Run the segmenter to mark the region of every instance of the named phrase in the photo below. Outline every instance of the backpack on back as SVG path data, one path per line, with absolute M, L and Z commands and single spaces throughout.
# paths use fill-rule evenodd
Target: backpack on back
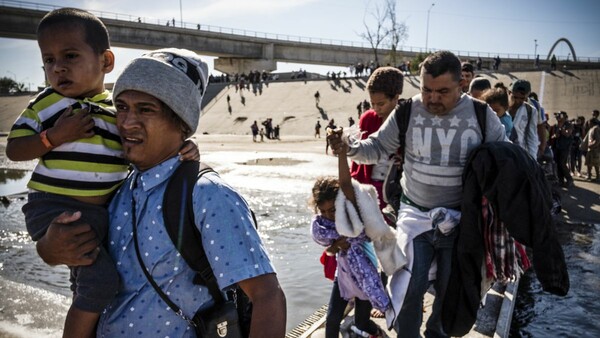
M 224 301 L 211 267 L 204 251 L 200 232 L 195 226 L 192 195 L 194 186 L 201 176 L 210 172 L 215 172 L 212 168 L 202 163 L 191 161 L 183 161 L 169 179 L 164 195 L 162 207 L 165 227 L 174 245 L 185 261 L 196 274 L 194 278 L 194 284 L 206 286 L 217 304 Z M 249 335 L 252 309 L 252 305 L 248 297 L 238 285 L 227 292 L 228 298 L 234 300 L 236 304 L 239 320 L 243 335 L 247 337 Z M 257 224 L 254 212 L 250 210 L 256 228 Z

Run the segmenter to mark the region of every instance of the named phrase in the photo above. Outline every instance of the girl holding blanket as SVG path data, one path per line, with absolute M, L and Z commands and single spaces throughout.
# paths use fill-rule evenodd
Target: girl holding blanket
M 396 242 L 393 230 L 387 226 L 379 210 L 376 189 L 370 185 L 363 185 L 351 179 L 345 151 L 339 157 L 339 178 L 327 177 L 317 179 L 312 189 L 312 203 L 316 214 L 312 221 L 311 233 L 315 242 L 326 247 L 329 254 L 337 256 L 338 265 L 328 309 L 326 325 L 326 338 L 338 337 L 345 309 L 350 299 L 355 298 L 355 329 L 378 337 L 382 332 L 370 319 L 370 311 L 372 307 L 384 312 L 391 306 L 390 300 L 383 286 L 377 270 L 377 256 L 381 260 L 384 270 L 392 272 L 402 267 L 405 261 L 399 249 L 394 247 Z

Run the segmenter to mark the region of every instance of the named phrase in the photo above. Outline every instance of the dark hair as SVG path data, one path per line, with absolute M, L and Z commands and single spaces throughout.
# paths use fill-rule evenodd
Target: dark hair
M 474 78 L 471 82 L 469 86 L 469 91 L 476 90 L 483 91 L 491 88 L 491 84 L 488 79 L 480 77 L 478 78 Z
M 508 109 L 509 105 L 508 94 L 505 88 L 495 87 L 496 88 L 486 90 L 481 96 L 480 99 L 484 101 L 489 104 L 493 104 L 495 103 L 500 104 L 503 108 Z
M 534 100 L 539 101 L 538 96 L 536 92 L 530 92 L 529 97 L 529 98 L 533 98 Z
M 497 82 L 494 86 L 494 88 L 500 88 L 506 91 L 508 90 L 506 86 L 505 86 L 503 82 Z
M 314 208 L 315 214 L 318 205 L 325 201 L 334 200 L 336 199 L 339 188 L 339 181 L 337 177 L 329 176 L 324 177 L 318 177 L 312 188 L 312 195 L 310 199 L 309 204 Z
M 474 73 L 474 69 L 473 65 L 469 62 L 463 62 L 461 65 L 461 71 L 465 71 L 467 72 Z
M 431 75 L 434 79 L 441 75 L 448 73 L 452 74 L 452 79 L 456 82 L 460 82 L 462 77 L 461 64 L 460 60 L 452 52 L 448 51 L 438 51 L 428 56 L 420 65 L 421 72 Z
M 39 39 L 42 32 L 46 30 L 58 26 L 69 27 L 80 26 L 76 28 L 83 28 L 85 41 L 93 50 L 97 55 L 101 54 L 110 47 L 108 30 L 102 21 L 94 15 L 86 11 L 74 8 L 60 8 L 47 13 L 41 20 L 37 28 L 37 38 Z
M 403 75 L 401 71 L 393 67 L 379 67 L 370 76 L 367 83 L 367 88 L 370 93 L 383 93 L 386 97 L 393 99 L 397 95 L 402 93 L 403 87 Z

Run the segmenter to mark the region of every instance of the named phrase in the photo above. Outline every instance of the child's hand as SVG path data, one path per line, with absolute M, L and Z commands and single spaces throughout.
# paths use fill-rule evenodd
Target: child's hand
M 326 252 L 330 255 L 332 256 L 339 252 L 339 251 L 343 251 L 347 250 L 350 246 L 350 243 L 348 242 L 346 237 L 342 236 L 341 236 L 333 242 L 330 246 L 326 248 Z
M 89 138 L 95 135 L 93 128 L 95 124 L 88 108 L 74 112 L 72 107 L 68 107 L 65 111 L 56 121 L 53 127 L 48 130 L 48 138 L 54 146 L 58 146 L 64 143 L 71 142 L 80 139 Z
M 344 154 L 349 150 L 346 144 L 343 140 L 343 128 L 340 127 L 334 130 L 332 129 L 327 129 L 327 139 L 330 145 L 332 150 L 335 155 Z
M 200 156 L 198 147 L 196 143 L 192 140 L 191 139 L 187 139 L 182 146 L 179 152 L 180 157 L 180 161 L 198 161 L 200 160 Z

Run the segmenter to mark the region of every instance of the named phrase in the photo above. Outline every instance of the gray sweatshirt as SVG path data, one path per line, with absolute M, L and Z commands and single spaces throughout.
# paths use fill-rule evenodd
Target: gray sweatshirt
M 437 116 L 428 112 L 422 102 L 421 95 L 419 94 L 412 98 L 411 114 L 406 136 L 405 160 L 403 166 L 404 173 L 401 182 L 405 195 L 417 204 L 428 208 L 443 207 L 456 207 L 460 205 L 462 196 L 462 172 L 471 151 L 483 142 L 483 136 L 478 124 L 471 96 L 463 94 L 455 106 L 448 114 Z M 350 145 L 348 156 L 358 163 L 371 164 L 377 163 L 381 157 L 395 152 L 399 145 L 399 131 L 394 111 L 392 112 L 377 132 L 373 133 L 366 139 Z M 507 141 L 504 127 L 492 109 L 488 105 L 486 120 L 486 142 Z

